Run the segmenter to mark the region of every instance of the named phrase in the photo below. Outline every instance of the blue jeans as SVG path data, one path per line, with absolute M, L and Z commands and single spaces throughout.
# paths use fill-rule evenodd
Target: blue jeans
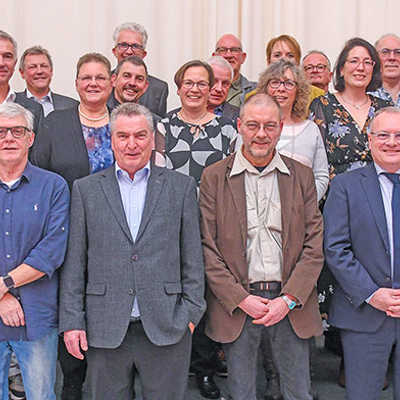
M 21 371 L 26 395 L 28 400 L 55 400 L 56 398 L 54 387 L 55 387 L 57 353 L 58 338 L 57 329 L 52 329 L 48 334 L 40 339 L 33 341 L 0 341 L 0 400 L 8 400 L 8 374 L 12 350 L 15 352 Z

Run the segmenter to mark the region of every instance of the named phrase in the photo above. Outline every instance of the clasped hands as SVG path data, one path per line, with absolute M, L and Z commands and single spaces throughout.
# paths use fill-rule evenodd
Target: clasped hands
M 245 313 L 254 318 L 253 323 L 257 325 L 271 326 L 276 324 L 284 318 L 285 318 L 289 311 L 288 305 L 286 303 L 281 297 L 277 297 L 273 299 L 268 299 L 258 296 L 253 295 L 249 295 L 238 305 Z

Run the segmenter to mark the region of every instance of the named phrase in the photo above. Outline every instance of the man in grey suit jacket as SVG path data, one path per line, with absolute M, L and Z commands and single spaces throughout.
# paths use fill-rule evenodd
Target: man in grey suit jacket
M 204 270 L 199 228 L 199 215 L 196 197 L 196 185 L 193 179 L 176 172 L 150 165 L 154 136 L 151 114 L 143 106 L 133 103 L 125 103 L 115 109 L 111 116 L 111 137 L 116 163 L 107 170 L 76 181 L 73 186 L 71 210 L 71 231 L 68 250 L 61 277 L 59 330 L 63 333 L 67 349 L 74 356 L 81 359 L 85 350 L 88 362 L 87 380 L 91 398 L 98 400 L 107 399 L 130 400 L 132 396 L 132 367 L 137 366 L 145 399 L 179 400 L 184 398 L 190 359 L 191 333 L 205 311 L 204 288 Z
M 147 54 L 146 50 L 145 50 L 148 38 L 147 33 L 143 26 L 135 23 L 124 23 L 116 28 L 113 35 L 114 44 L 113 53 L 119 63 L 123 59 L 132 55 L 138 56 L 143 59 Z M 148 74 L 148 87 L 145 93 L 139 98 L 139 104 L 143 105 L 158 116 L 163 117 L 166 115 L 167 107 L 168 87 L 168 83 Z
M 40 46 L 34 46 L 25 50 L 20 60 L 19 70 L 22 78 L 26 81 L 27 89 L 19 94 L 20 95 L 33 100 L 41 105 L 46 117 L 52 110 L 57 110 L 71 108 L 78 104 L 77 101 L 69 97 L 54 93 L 50 89 L 50 85 L 53 74 L 53 65 L 51 57 L 48 51 Z

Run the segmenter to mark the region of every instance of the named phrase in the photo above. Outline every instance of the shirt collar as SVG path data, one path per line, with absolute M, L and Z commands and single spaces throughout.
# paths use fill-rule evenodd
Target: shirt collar
M 32 164 L 28 161 L 27 162 L 27 163 L 22 174 L 18 179 L 17 177 L 16 183 L 22 180 L 26 181 L 28 183 L 31 181 L 33 173 L 34 173 Z
M 15 91 L 10 88 L 12 87 L 9 87 L 9 90 L 5 99 L 3 102 L 3 104 L 7 102 L 15 102 L 16 96 L 16 95 Z
M 376 163 L 374 161 L 375 170 L 376 168 L 377 175 L 381 175 L 389 172 L 386 171 Z M 400 169 L 399 169 L 394 173 L 400 174 Z
M 242 152 L 243 146 L 238 152 L 237 150 L 235 157 L 230 175 L 230 177 L 240 174 L 246 171 L 252 174 L 262 175 L 266 175 L 270 173 L 276 169 L 282 173 L 290 175 L 290 172 L 286 165 L 283 161 L 278 152 L 275 149 L 275 153 L 270 163 L 266 166 L 262 172 L 259 172 L 244 156 Z
M 240 73 L 239 76 L 237 80 L 232 82 L 231 85 L 234 89 L 239 90 L 241 87 L 241 81 L 242 77 Z
M 146 165 L 140 170 L 139 170 L 135 173 L 134 180 L 140 180 L 140 179 L 148 177 L 150 174 L 151 169 L 150 166 L 150 161 L 148 161 Z M 115 171 L 117 180 L 121 179 L 123 177 L 128 178 L 132 183 L 133 181 L 129 176 L 129 174 L 118 165 L 117 160 L 115 163 Z
M 35 96 L 30 92 L 28 88 L 26 88 L 26 94 L 28 98 L 32 98 L 36 100 L 38 103 L 41 100 L 48 99 L 48 101 L 52 104 L 53 104 L 52 93 L 50 88 L 49 91 L 45 96 L 40 99 Z

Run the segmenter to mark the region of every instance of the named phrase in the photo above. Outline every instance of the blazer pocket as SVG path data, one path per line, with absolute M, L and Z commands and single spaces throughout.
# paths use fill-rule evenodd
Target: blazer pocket
M 89 295 L 105 295 L 106 291 L 106 284 L 104 283 L 88 283 L 86 287 L 86 294 Z
M 168 294 L 178 294 L 182 293 L 182 287 L 181 282 L 165 282 L 164 285 L 165 292 Z

